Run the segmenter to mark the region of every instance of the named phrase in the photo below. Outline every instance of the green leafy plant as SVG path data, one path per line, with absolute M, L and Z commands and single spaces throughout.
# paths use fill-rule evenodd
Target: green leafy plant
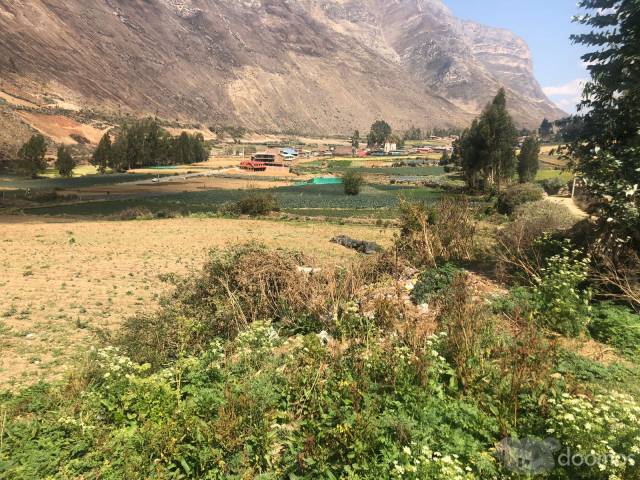
M 607 302 L 597 305 L 593 310 L 592 320 L 589 326 L 589 332 L 595 339 L 613 346 L 625 355 L 631 358 L 640 358 L 640 316 L 626 307 Z
M 535 278 L 536 285 L 533 289 L 533 301 L 536 307 L 536 318 L 545 326 L 565 335 L 578 336 L 584 332 L 590 320 L 590 311 L 591 291 L 584 286 L 588 277 L 590 258 L 578 250 L 572 249 L 568 246 L 564 246 L 561 254 L 555 255 L 548 260 L 547 266 L 542 269 L 540 275 Z
M 421 273 L 412 291 L 411 296 L 414 303 L 419 304 L 429 303 L 433 299 L 443 294 L 452 284 L 456 276 L 461 274 L 464 271 L 452 263 L 448 263 L 428 270 Z

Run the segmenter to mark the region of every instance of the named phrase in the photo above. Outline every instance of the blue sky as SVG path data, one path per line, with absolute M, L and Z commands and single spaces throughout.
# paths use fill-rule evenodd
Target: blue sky
M 586 51 L 582 46 L 572 45 L 569 36 L 580 31 L 580 26 L 572 23 L 571 18 L 579 12 L 576 6 L 576 0 L 442 0 L 459 18 L 477 21 L 484 24 L 506 28 L 521 36 L 529 45 L 532 51 L 536 76 L 550 98 L 566 111 L 573 112 L 580 95 L 580 81 L 590 78 L 579 57 Z

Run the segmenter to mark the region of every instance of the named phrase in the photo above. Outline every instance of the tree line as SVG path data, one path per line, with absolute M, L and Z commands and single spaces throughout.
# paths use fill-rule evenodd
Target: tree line
M 121 172 L 131 169 L 153 166 L 160 166 L 199 163 L 207 160 L 209 155 L 209 149 L 206 145 L 202 134 L 198 133 L 193 135 L 183 132 L 177 137 L 172 136 L 153 119 L 145 119 L 124 124 L 113 140 L 109 132 L 105 133 L 98 145 L 90 161 L 102 174 L 108 169 Z
M 122 172 L 130 169 L 154 166 L 190 164 L 206 161 L 210 151 L 201 133 L 191 135 L 185 132 L 176 137 L 172 136 L 153 119 L 147 119 L 130 122 L 122 126 L 113 138 L 109 132 L 105 133 L 101 139 L 90 160 L 100 173 L 104 173 L 108 170 Z M 15 169 L 19 174 L 33 178 L 45 172 L 48 166 L 46 156 L 48 145 L 44 136 L 35 133 L 18 151 Z M 62 177 L 71 177 L 78 163 L 69 147 L 63 145 L 58 147 L 54 167 Z

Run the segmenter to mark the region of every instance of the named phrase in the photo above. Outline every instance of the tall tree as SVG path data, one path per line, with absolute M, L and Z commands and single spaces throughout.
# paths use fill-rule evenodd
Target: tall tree
M 530 136 L 525 139 L 518 157 L 518 175 L 520 183 L 525 183 L 533 181 L 535 178 L 539 169 L 539 162 L 540 144 L 536 137 Z
M 546 118 L 544 118 L 539 128 L 539 134 L 544 137 L 547 137 L 553 134 L 553 124 Z
M 55 163 L 55 167 L 59 173 L 63 177 L 70 177 L 73 175 L 73 171 L 77 165 L 77 161 L 73 157 L 69 149 L 64 146 L 60 146 L 57 151 L 57 158 Z
M 423 139 L 423 135 L 421 129 L 416 127 L 412 125 L 409 129 L 405 132 L 403 137 L 405 141 L 418 141 Z
M 449 165 L 451 161 L 449 153 L 447 150 L 444 150 L 443 152 L 440 160 L 439 163 L 440 166 L 447 166 Z
M 572 36 L 574 42 L 594 48 L 592 52 L 582 57 L 591 75 L 591 80 L 586 84 L 580 110 L 584 115 L 584 123 L 579 135 L 571 146 L 571 152 L 577 160 L 576 170 L 586 181 L 587 188 L 592 195 L 602 200 L 603 207 L 602 224 L 604 230 L 620 238 L 633 237 L 636 247 L 640 247 L 640 87 L 640 2 L 636 0 L 581 0 L 578 6 L 591 12 L 575 18 L 577 22 L 591 28 L 590 32 Z
M 99 173 L 104 174 L 107 168 L 111 165 L 112 151 L 112 145 L 111 138 L 108 132 L 106 132 L 101 139 L 97 147 L 92 156 L 90 161 L 91 165 L 95 166 L 99 172 Z
M 190 163 L 198 163 L 205 162 L 209 157 L 210 149 L 206 146 L 203 135 L 200 133 L 196 133 L 198 134 L 193 135 L 191 141 L 191 154 Z
M 176 164 L 186 164 L 190 163 L 192 154 L 191 142 L 191 138 L 187 133 L 183 131 L 178 138 L 174 140 L 173 157 L 173 162 Z
M 372 147 L 384 145 L 392 134 L 392 128 L 386 121 L 382 120 L 378 120 L 372 124 L 369 134 L 367 138 L 368 146 Z
M 43 173 L 47 167 L 47 163 L 45 160 L 45 156 L 47 148 L 47 144 L 44 137 L 39 134 L 35 134 L 22 146 L 18 153 L 18 170 L 26 176 L 36 178 L 39 173 Z
M 359 149 L 360 145 L 360 134 L 359 130 L 355 130 L 351 140 L 352 149 L 354 150 L 354 153 Z
M 507 110 L 506 103 L 506 92 L 501 88 L 496 97 L 485 109 L 479 118 L 473 122 L 471 127 L 464 132 L 457 144 L 458 154 L 461 159 L 468 185 L 473 188 L 486 187 L 496 187 L 499 191 L 503 181 L 512 178 L 515 172 L 516 162 L 517 131 Z

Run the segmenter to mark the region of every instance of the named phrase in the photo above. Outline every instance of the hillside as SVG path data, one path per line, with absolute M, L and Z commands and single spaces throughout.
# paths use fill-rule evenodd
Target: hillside
M 260 131 L 323 133 L 346 133 L 355 128 L 363 129 L 381 116 L 400 129 L 413 123 L 424 128 L 465 125 L 503 84 L 507 87 L 516 120 L 522 125 L 536 126 L 544 116 L 554 118 L 563 114 L 545 97 L 534 77 L 527 44 L 509 32 L 457 20 L 439 0 L 275 0 L 239 2 L 235 0 L 27 0 L 20 2 L 0 1 L 0 89 L 36 104 L 138 114 L 156 114 L 164 118 L 206 123 L 239 124 Z

